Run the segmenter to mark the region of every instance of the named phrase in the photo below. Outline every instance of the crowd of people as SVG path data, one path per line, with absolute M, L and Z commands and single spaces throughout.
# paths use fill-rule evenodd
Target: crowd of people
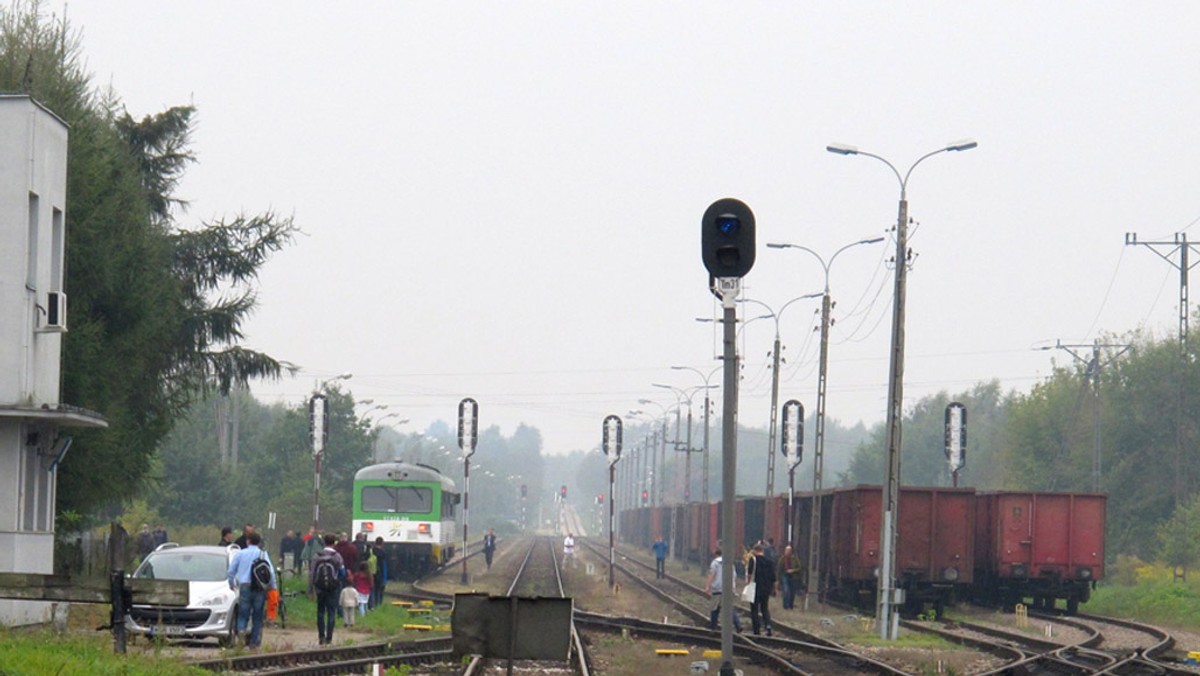
M 316 527 L 303 536 L 290 529 L 279 543 L 278 570 L 306 577 L 308 594 L 317 600 L 319 643 L 330 644 L 338 615 L 346 628 L 353 626 L 357 617 L 382 604 L 389 573 L 383 538 L 378 536 L 372 544 L 364 531 L 351 540 L 346 532 L 318 534 Z M 262 543 L 262 537 L 253 524 L 247 522 L 235 539 L 232 526 L 222 527 L 218 546 L 236 545 L 240 548 L 231 560 L 227 576 L 230 587 L 238 592 L 237 632 L 250 648 L 260 646 L 263 626 L 266 616 L 273 616 L 272 607 L 278 600 L 279 585 L 275 565 Z M 270 582 L 258 583 L 253 578 L 253 565 L 259 559 L 266 561 L 271 571 Z

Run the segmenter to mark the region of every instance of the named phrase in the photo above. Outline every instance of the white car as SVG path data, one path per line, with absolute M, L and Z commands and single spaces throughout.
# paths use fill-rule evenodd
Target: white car
M 166 543 L 151 552 L 132 574 L 132 578 L 183 580 L 189 581 L 189 603 L 186 608 L 133 605 L 126 618 L 126 631 L 147 636 L 181 639 L 215 637 L 224 646 L 232 645 L 236 639 L 237 592 L 229 588 L 226 575 L 230 561 L 239 550 L 238 546 L 180 546 L 174 543 Z

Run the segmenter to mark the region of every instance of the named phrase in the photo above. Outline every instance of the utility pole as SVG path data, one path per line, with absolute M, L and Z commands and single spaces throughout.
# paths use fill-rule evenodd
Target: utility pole
M 1173 241 L 1139 241 L 1136 233 L 1125 233 L 1126 246 L 1139 245 L 1145 246 L 1180 272 L 1180 281 L 1178 320 L 1179 366 L 1176 370 L 1176 445 L 1173 465 L 1175 505 L 1181 505 L 1190 493 L 1190 482 L 1185 475 L 1190 464 L 1184 462 L 1184 413 L 1188 410 L 1186 404 L 1187 389 L 1184 385 L 1185 369 L 1187 362 L 1188 312 L 1188 272 L 1196 263 L 1189 263 L 1189 253 L 1196 246 L 1188 242 L 1186 233 L 1176 233 Z
M 1084 377 L 1091 380 L 1093 393 L 1093 411 L 1094 439 L 1092 478 L 1092 492 L 1101 492 L 1102 465 L 1101 442 L 1102 436 L 1100 398 L 1100 375 L 1103 368 L 1113 362 L 1133 346 L 1126 344 L 1103 344 L 1097 339 L 1091 344 L 1066 344 L 1056 341 L 1055 348 L 1068 352 L 1076 361 L 1085 365 Z M 1119 350 L 1105 360 L 1101 359 L 1101 349 Z M 1077 350 L 1091 347 L 1091 357 L 1086 357 Z

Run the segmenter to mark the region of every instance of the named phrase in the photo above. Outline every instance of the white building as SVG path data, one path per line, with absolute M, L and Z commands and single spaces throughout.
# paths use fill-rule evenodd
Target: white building
M 63 404 L 60 400 L 60 361 L 62 340 L 68 326 L 65 288 L 65 217 L 68 127 L 61 119 L 26 95 L 0 95 L 0 572 L 52 573 L 57 469 L 71 443 L 64 428 L 108 426 L 98 414 Z M 49 620 L 49 603 L 0 600 L 0 622 L 15 625 Z

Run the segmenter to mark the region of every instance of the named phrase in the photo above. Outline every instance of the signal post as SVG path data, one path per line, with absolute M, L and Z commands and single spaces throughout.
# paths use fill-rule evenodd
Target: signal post
M 733 198 L 725 198 L 710 204 L 702 218 L 702 260 L 710 275 L 710 290 L 721 300 L 723 312 L 723 346 L 722 485 L 721 541 L 723 554 L 721 575 L 722 587 L 720 615 L 722 656 L 720 676 L 734 676 L 733 657 L 733 612 L 735 600 L 733 559 L 735 510 L 737 398 L 738 376 L 736 345 L 736 299 L 741 287 L 741 279 L 752 268 L 755 258 L 755 222 L 753 213 L 747 205 Z

